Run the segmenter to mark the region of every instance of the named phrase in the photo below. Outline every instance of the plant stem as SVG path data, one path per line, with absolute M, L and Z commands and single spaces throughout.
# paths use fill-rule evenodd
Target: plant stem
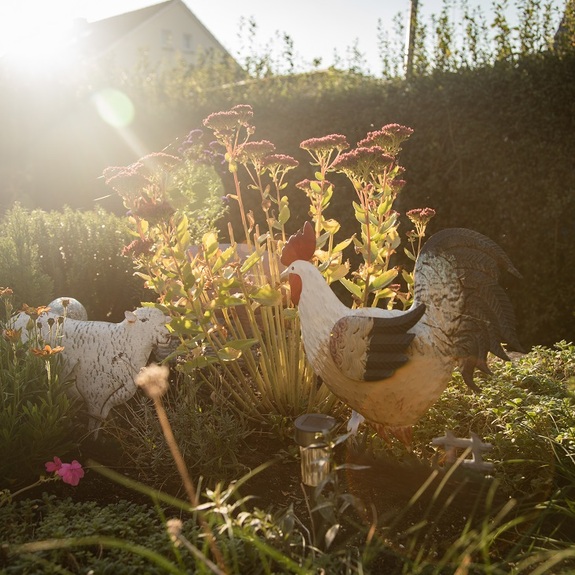
M 199 504 L 199 499 L 190 477 L 184 460 L 175 438 L 164 407 L 162 402 L 161 397 L 153 397 L 154 404 L 162 430 L 171 453 L 183 482 L 185 489 L 192 506 L 196 508 Z M 203 517 L 203 514 L 198 513 L 198 520 L 208 540 L 212 553 L 217 562 L 218 566 L 226 572 L 224 561 L 211 529 Z

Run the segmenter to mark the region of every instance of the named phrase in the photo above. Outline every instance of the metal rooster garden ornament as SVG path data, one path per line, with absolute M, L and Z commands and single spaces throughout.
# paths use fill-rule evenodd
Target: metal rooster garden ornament
M 514 312 L 507 295 L 499 283 L 500 270 L 521 277 L 503 250 L 489 238 L 477 232 L 462 228 L 446 229 L 435 234 L 426 242 L 417 259 L 414 272 L 414 297 L 412 306 L 406 311 L 375 308 L 350 309 L 339 300 L 312 261 L 316 246 L 316 238 L 311 224 L 306 223 L 302 230 L 290 237 L 283 249 L 280 262 L 287 267 L 282 276 L 289 279 L 291 300 L 298 305 L 303 341 L 306 355 L 315 372 L 333 393 L 385 435 L 391 433 L 406 443 L 410 442 L 411 428 L 439 397 L 450 381 L 455 368 L 459 367 L 464 380 L 471 389 L 478 391 L 474 378 L 475 368 L 488 373 L 487 357 L 488 351 L 505 360 L 509 358 L 501 343 L 517 351 L 522 350 L 516 335 Z

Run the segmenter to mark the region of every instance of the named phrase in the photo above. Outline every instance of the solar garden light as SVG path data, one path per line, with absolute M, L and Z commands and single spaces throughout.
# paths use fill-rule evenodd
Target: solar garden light
M 295 441 L 300 446 L 302 483 L 311 487 L 316 487 L 328 476 L 331 470 L 331 448 L 326 440 L 336 424 L 335 418 L 325 414 L 310 413 L 299 416 L 295 422 Z

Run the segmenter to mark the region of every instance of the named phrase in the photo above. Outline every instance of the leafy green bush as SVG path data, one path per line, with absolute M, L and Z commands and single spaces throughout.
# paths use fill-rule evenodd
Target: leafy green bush
M 24 303 L 31 305 L 47 304 L 51 301 L 54 287 L 53 279 L 43 269 L 38 237 L 29 219 L 29 213 L 16 205 L 12 211 L 3 217 L 0 226 L 0 286 L 10 286 L 14 293 L 15 306 L 19 308 Z
M 78 408 L 69 398 L 67 392 L 70 382 L 62 381 L 59 375 L 59 349 L 47 346 L 32 333 L 28 342 L 22 343 L 18 332 L 12 329 L 9 322 L 0 323 L 2 334 L 0 338 L 0 474 L 3 488 L 17 486 L 30 481 L 46 461 L 50 461 L 55 455 L 64 456 L 77 446 L 75 417 Z M 10 290 L 4 290 L 0 297 L 7 307 L 7 317 L 11 314 Z M 32 317 L 35 310 L 28 310 Z
M 123 219 L 101 209 L 85 211 L 64 208 L 60 211 L 45 212 L 35 209 L 27 215 L 35 234 L 42 263 L 42 270 L 51 277 L 54 285 L 53 297 L 69 296 L 79 300 L 86 308 L 90 320 L 122 321 L 124 311 L 134 309 L 142 301 L 146 301 L 146 295 L 141 281 L 134 276 L 130 260 L 122 255 L 122 249 L 131 239 Z M 47 300 L 38 303 L 46 304 L 52 300 Z
M 123 219 L 101 210 L 90 212 L 76 211 L 66 208 L 61 211 L 46 212 L 39 210 L 29 211 L 16 204 L 4 214 L 0 228 L 0 244 L 5 248 L 0 251 L 0 285 L 8 285 L 13 289 L 15 305 L 19 309 L 23 303 L 33 306 L 46 305 L 55 297 L 68 296 L 80 300 L 87 309 L 90 319 L 110 320 L 119 321 L 126 309 L 132 309 L 146 298 L 141 280 L 134 277 L 130 259 L 122 256 L 122 247 L 129 242 L 129 232 Z
M 396 121 L 416 130 L 402 157 L 410 176 L 400 210 L 429 205 L 438 211 L 432 230 L 454 226 L 472 227 L 499 242 L 528 281 L 511 287 L 517 305 L 520 339 L 527 346 L 574 339 L 572 316 L 574 295 L 569 273 L 573 268 L 573 237 L 574 199 L 572 103 L 575 99 L 572 37 L 573 9 L 568 6 L 565 30 L 552 50 L 550 43 L 563 6 L 523 0 L 517 2 L 516 27 L 505 18 L 512 6 L 502 1 L 494 7 L 491 28 L 471 2 L 448 2 L 431 26 L 420 26 L 415 76 L 408 82 L 402 82 L 405 32 L 401 30 L 387 45 L 397 48 L 387 59 L 396 60 L 397 74 L 381 60 L 393 78 L 385 80 L 335 68 L 298 74 L 277 75 L 281 69 L 263 66 L 264 79 L 241 82 L 236 70 L 224 64 L 182 68 L 170 73 L 91 78 L 84 89 L 52 87 L 53 107 L 33 105 L 39 93 L 45 94 L 45 87 L 13 85 L 13 78 L 2 78 L 6 100 L 4 126 L 24 125 L 12 117 L 20 111 L 26 114 L 29 125 L 57 125 L 50 150 L 32 145 L 30 131 L 13 129 L 5 140 L 3 179 L 16 198 L 34 197 L 35 205 L 89 206 L 106 191 L 97 176 L 104 165 L 134 156 L 113 131 L 102 125 L 85 95 L 100 83 L 127 91 L 139 112 L 132 128 L 147 150 L 184 136 L 183 126 L 196 126 L 209 114 L 243 102 L 251 104 L 258 114 L 258 137 L 269 139 L 299 160 L 306 155 L 298 150 L 299 142 L 318 134 L 341 133 L 356 142 L 372 127 Z M 336 194 L 332 202 L 333 213 L 346 212 L 350 202 Z M 300 224 L 308 209 L 291 204 L 292 221 Z M 254 74 L 269 60 L 248 53 Z M 450 17 L 452 4 L 462 8 L 462 18 L 454 23 Z M 32 155 L 25 168 L 16 150 L 28 150 Z M 86 161 L 70 163 L 69 154 L 73 148 Z M 104 320 L 111 307 L 107 304 L 93 316 Z M 121 301 L 114 305 L 114 314 L 126 307 Z M 92 138 L 86 138 L 86 125 L 94 128 Z M 304 178 L 293 171 L 292 182 Z M 76 114 L 64 114 L 76 104 Z M 74 100 L 79 92 L 84 101 Z
M 259 510 L 249 512 L 244 509 L 245 500 L 237 499 L 236 489 L 232 486 L 208 492 L 203 507 L 220 550 L 225 571 L 206 558 L 206 540 L 196 525 L 195 512 L 177 511 L 183 518 L 172 523 L 166 521 L 166 511 L 124 501 L 102 507 L 94 503 L 75 503 L 68 499 L 60 500 L 45 494 L 42 501 L 24 501 L 0 507 L 0 535 L 4 543 L 2 573 L 11 574 L 34 571 L 41 567 L 42 573 L 61 573 L 63 568 L 79 573 L 88 568 L 98 573 L 149 574 L 227 573 L 232 574 L 297 573 L 303 575 L 323 566 L 331 573 L 347 573 L 346 553 L 328 555 L 306 544 L 306 534 L 289 511 L 273 514 Z M 29 530 L 32 526 L 35 533 L 31 536 Z

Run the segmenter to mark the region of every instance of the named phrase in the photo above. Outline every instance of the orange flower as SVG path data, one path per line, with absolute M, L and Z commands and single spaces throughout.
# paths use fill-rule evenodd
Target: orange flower
M 64 350 L 64 346 L 57 346 L 53 348 L 49 345 L 45 345 L 43 349 L 35 348 L 31 349 L 32 353 L 37 356 L 44 357 L 50 356 L 61 352 Z
M 15 343 L 20 340 L 21 334 L 21 329 L 16 330 L 14 329 L 7 329 L 3 331 L 3 336 L 7 341 Z
M 37 319 L 41 315 L 50 311 L 50 308 L 46 306 L 40 306 L 36 308 L 26 305 L 28 304 L 23 304 L 22 311 L 34 319 Z

